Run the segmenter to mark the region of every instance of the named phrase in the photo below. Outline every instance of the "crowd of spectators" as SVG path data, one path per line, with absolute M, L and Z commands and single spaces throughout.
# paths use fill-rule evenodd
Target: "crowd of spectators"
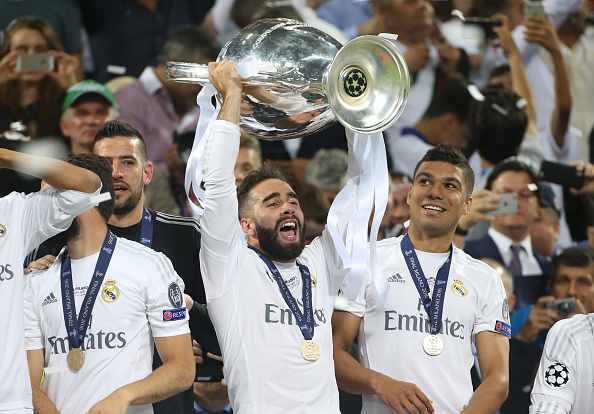
M 69 154 L 92 153 L 93 139 L 106 122 L 118 119 L 134 126 L 144 138 L 152 172 L 142 196 L 145 207 L 180 216 L 192 216 L 184 189 L 184 173 L 200 112 L 195 100 L 201 86 L 166 81 L 166 62 L 206 63 L 216 60 L 222 45 L 253 20 L 269 17 L 286 17 L 300 20 L 329 33 L 342 43 L 361 35 L 389 32 L 399 35 L 395 42 L 405 58 L 410 74 L 410 93 L 406 108 L 396 123 L 383 133 L 391 174 L 390 197 L 378 238 L 404 235 L 410 217 L 406 200 L 415 165 L 433 145 L 452 144 L 462 149 L 476 175 L 471 213 L 461 218 L 454 242 L 476 259 L 483 259 L 501 274 L 508 294 L 512 326 L 510 396 L 500 413 L 528 413 L 529 396 L 547 332 L 558 320 L 594 311 L 594 142 L 594 23 L 590 0 L 544 0 L 545 17 L 524 15 L 524 0 L 200 0 L 0 0 L 0 25 L 3 31 L 0 53 L 0 147 L 59 157 Z M 346 183 L 347 171 L 346 138 L 340 125 L 334 125 L 307 138 L 282 141 L 259 141 L 244 132 L 235 171 L 237 185 L 265 159 L 277 164 L 293 176 L 306 218 L 308 243 L 322 233 L 331 201 Z M 39 190 L 40 180 L 2 169 L 0 173 L 0 197 L 16 190 L 27 193 Z M 560 175 L 544 175 L 540 169 L 543 161 L 574 167 L 566 171 L 582 179 L 579 185 L 566 185 Z M 23 66 L 23 55 L 48 53 L 54 64 L 47 70 L 29 70 Z M 549 303 L 575 297 L 575 307 L 568 313 L 560 313 Z M 489 28 L 464 23 L 464 17 L 488 18 L 499 23 Z M 507 193 L 517 204 L 515 212 L 497 213 Z M 355 412 L 352 403 L 343 412 Z

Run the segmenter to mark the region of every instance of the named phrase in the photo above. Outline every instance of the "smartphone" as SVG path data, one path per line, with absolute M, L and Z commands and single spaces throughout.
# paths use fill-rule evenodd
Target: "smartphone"
M 32 54 L 24 54 L 18 55 L 17 59 L 16 70 L 20 72 L 28 72 L 49 71 L 53 71 L 55 67 L 54 56 L 50 54 L 46 53 L 34 53 Z
M 546 181 L 552 183 L 559 184 L 565 187 L 578 188 L 582 188 L 584 184 L 584 176 L 582 172 L 578 172 L 575 167 L 564 164 L 556 163 L 544 160 L 542 163 L 539 176 L 542 181 Z
M 577 304 L 575 298 L 571 297 L 571 298 L 562 299 L 558 299 L 548 303 L 544 306 L 547 308 L 552 309 L 557 312 L 561 316 L 566 316 L 576 312 L 577 310 Z
M 484 212 L 487 214 L 492 215 L 497 215 L 516 214 L 518 211 L 518 199 L 516 193 L 504 193 L 495 195 L 500 198 L 498 209 Z
M 496 33 L 494 32 L 492 28 L 498 26 L 502 26 L 502 21 L 494 19 L 477 17 L 469 17 L 465 19 L 463 23 L 467 25 L 476 25 L 481 27 L 484 31 L 486 37 L 492 39 L 497 37 Z
M 530 1 L 524 3 L 524 18 L 531 17 L 538 17 L 545 18 L 545 12 L 544 7 L 542 1 Z

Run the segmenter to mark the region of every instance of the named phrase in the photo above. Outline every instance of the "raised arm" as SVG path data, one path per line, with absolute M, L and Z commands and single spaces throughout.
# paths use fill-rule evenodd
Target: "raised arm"
M 335 370 L 337 382 L 340 388 L 351 393 L 367 395 L 376 394 L 385 405 L 399 412 L 403 412 L 405 408 L 409 413 L 418 412 L 425 414 L 434 412 L 431 402 L 419 388 L 414 384 L 395 380 L 385 375 L 370 369 L 365 368 L 347 352 L 353 342 L 361 322 L 361 318 L 351 313 L 342 311 L 334 311 L 332 319 Z
M 482 331 L 477 334 L 475 340 L 481 375 L 481 384 L 476 390 L 470 400 L 469 404 L 462 412 L 463 414 L 480 413 L 495 413 L 506 399 L 508 394 L 509 372 L 509 342 L 507 337 L 501 334 L 489 331 Z
M 21 153 L 5 149 L 0 149 L 0 168 L 7 168 L 38 177 L 49 184 L 53 187 L 60 190 L 74 190 L 86 193 L 92 193 L 99 189 L 101 185 L 100 179 L 97 175 L 90 171 L 56 159 L 45 157 Z
M 534 98 L 528 77 L 526 73 L 523 60 L 509 29 L 509 24 L 507 16 L 500 14 L 496 14 L 490 17 L 502 21 L 502 26 L 492 28 L 498 36 L 501 48 L 503 52 L 509 61 L 512 86 L 513 91 L 526 100 L 527 105 L 525 109 L 528 119 L 528 124 L 525 132 L 536 138 L 539 137 L 538 133 L 537 116 Z
M 561 44 L 556 32 L 555 26 L 546 18 L 530 17 L 526 22 L 525 38 L 527 42 L 540 44 L 550 53 L 553 64 L 555 99 L 555 108 L 551 120 L 551 130 L 558 147 L 563 149 L 565 142 L 565 136 L 569 127 L 569 121 L 572 104 L 569 77 L 561 51 Z

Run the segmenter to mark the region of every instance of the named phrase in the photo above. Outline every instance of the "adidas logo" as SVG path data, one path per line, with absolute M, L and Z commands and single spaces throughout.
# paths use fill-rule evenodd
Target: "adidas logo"
M 396 273 L 396 274 L 388 278 L 387 281 L 389 283 L 405 283 L 405 281 L 403 277 L 398 273 Z
M 58 301 L 56 297 L 54 296 L 53 291 L 51 294 L 46 297 L 42 304 L 42 306 L 48 305 L 49 304 L 54 303 Z

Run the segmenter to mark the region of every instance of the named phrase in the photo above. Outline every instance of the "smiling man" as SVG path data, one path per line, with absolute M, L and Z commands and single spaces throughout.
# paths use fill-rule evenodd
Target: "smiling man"
M 452 244 L 455 229 L 461 216 L 470 213 L 474 176 L 463 154 L 452 145 L 438 145 L 428 151 L 417 165 L 407 199 L 411 216 L 407 235 L 382 241 L 378 245 L 378 261 L 382 278 L 372 279 L 369 265 L 365 284 L 356 300 L 348 303 L 345 311 L 336 311 L 333 316 L 334 354 L 337 380 L 340 387 L 349 392 L 363 394 L 363 413 L 419 412 L 424 413 L 494 413 L 507 397 L 509 340 L 510 333 L 508 308 L 503 285 L 497 273 L 483 263 L 473 259 Z M 474 394 L 470 374 L 473 358 L 471 342 L 476 344 L 483 381 Z M 358 333 L 361 364 L 346 352 Z M 446 381 L 437 372 L 447 375 Z
M 339 414 L 338 393 L 334 372 L 330 317 L 333 310 L 334 298 L 345 275 L 337 252 L 327 230 L 305 248 L 304 217 L 297 196 L 281 172 L 268 164 L 247 175 L 237 191 L 233 172 L 240 142 L 239 119 L 242 84 L 232 62 L 210 63 L 210 81 L 224 98 L 224 103 L 209 135 L 205 137 L 207 152 L 204 159 L 204 213 L 201 219 L 202 236 L 201 265 L 210 316 L 216 329 L 223 355 L 225 376 L 234 413 L 316 413 Z M 238 211 L 242 231 L 238 227 Z M 359 168 L 352 164 L 353 173 Z M 244 241 L 247 234 L 248 246 Z

